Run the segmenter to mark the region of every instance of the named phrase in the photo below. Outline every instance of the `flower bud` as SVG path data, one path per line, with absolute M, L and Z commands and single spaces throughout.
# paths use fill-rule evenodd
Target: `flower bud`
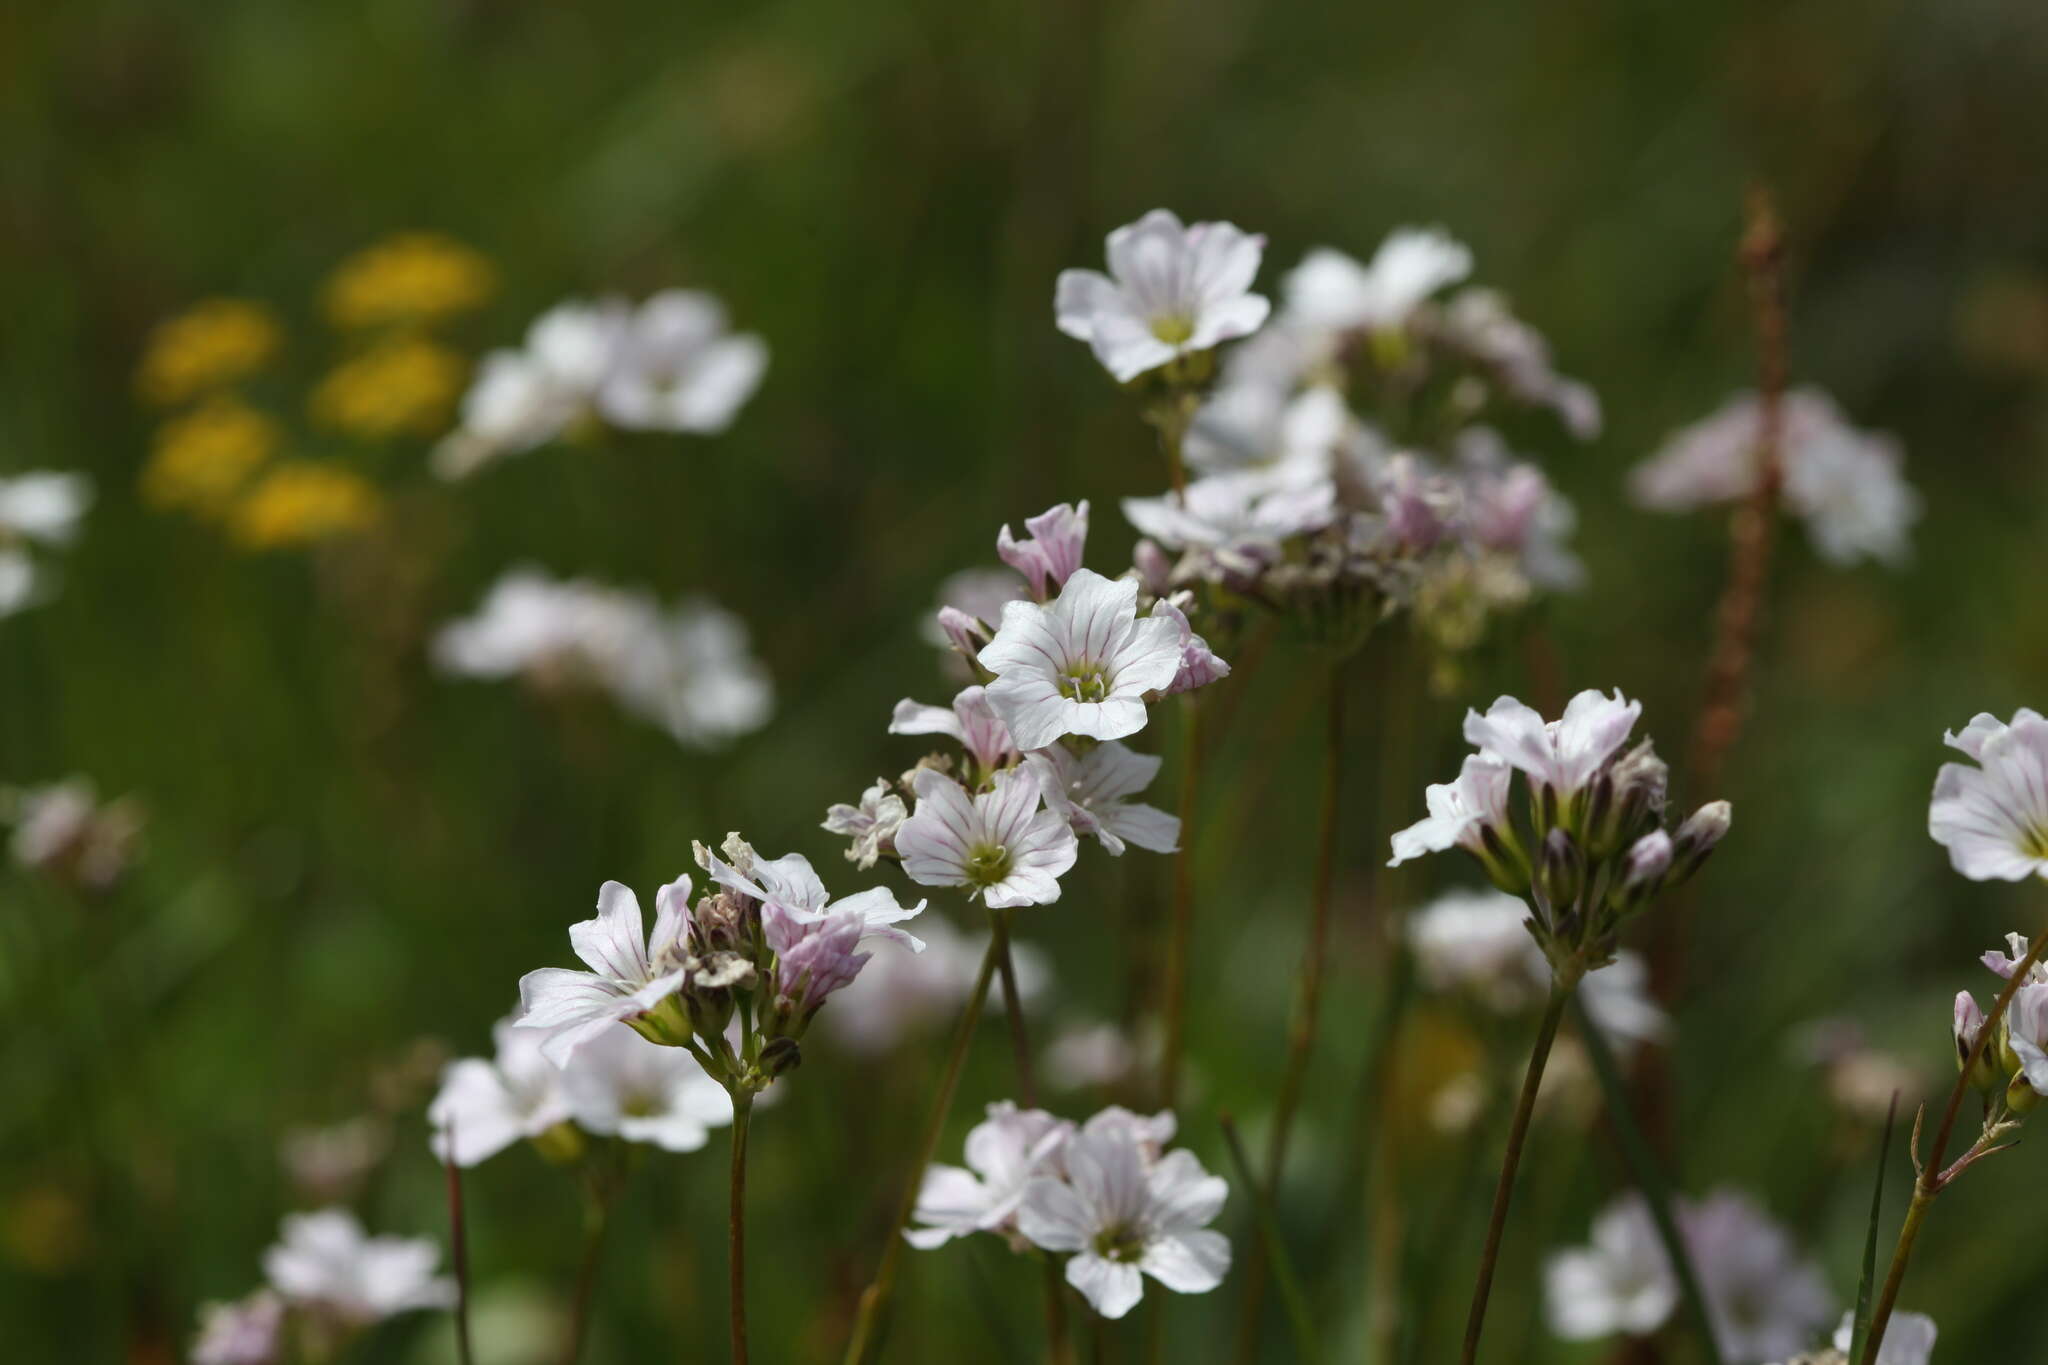
M 2039 1106 L 2043 1098 L 2029 1083 L 2024 1074 L 2020 1074 L 2013 1077 L 2006 1091 L 2006 1104 L 2008 1109 L 2015 1114 L 2024 1114 Z
M 762 1047 L 759 1057 L 760 1070 L 771 1080 L 797 1068 L 802 1061 L 800 1045 L 795 1038 L 784 1036 L 771 1039 Z
M 948 606 L 941 608 L 937 614 L 937 621 L 943 634 L 952 647 L 972 661 L 993 638 L 987 626 L 971 614 L 954 607 Z
M 1660 820 L 1665 805 L 1668 782 L 1668 766 L 1655 754 L 1653 742 L 1646 739 L 1602 773 L 1593 786 L 1586 824 L 1589 849 L 1593 857 L 1603 859 L 1637 838 L 1644 829 Z
M 1704 804 L 1678 828 L 1674 839 L 1673 870 L 1672 880 L 1675 884 L 1692 876 L 1727 833 L 1732 823 L 1732 806 L 1725 799 Z
M 1489 879 L 1495 887 L 1509 895 L 1522 899 L 1530 892 L 1532 875 L 1528 860 L 1517 839 L 1512 837 L 1512 831 L 1500 829 L 1489 823 L 1480 827 L 1480 848 L 1475 851 Z
M 2003 1079 L 1989 1048 L 1977 1057 L 1975 1067 L 1969 1067 L 1970 1055 L 1984 1026 L 1984 1016 L 1971 993 L 1964 991 L 1957 994 L 1954 1007 L 1954 1038 L 1959 1069 L 1967 1069 L 1968 1083 L 1977 1089 L 1987 1091 L 1995 1088 Z
M 1662 886 L 1672 865 L 1674 854 L 1674 840 L 1662 830 L 1653 830 L 1635 841 L 1628 849 L 1622 860 L 1619 880 L 1610 899 L 1618 913 L 1625 915 L 1634 913 L 1644 908 Z
M 1575 841 L 1563 829 L 1554 829 L 1544 838 L 1536 874 L 1536 886 L 1543 900 L 1551 910 L 1553 923 L 1557 922 L 1563 912 L 1575 907 L 1586 881 L 1586 859 Z

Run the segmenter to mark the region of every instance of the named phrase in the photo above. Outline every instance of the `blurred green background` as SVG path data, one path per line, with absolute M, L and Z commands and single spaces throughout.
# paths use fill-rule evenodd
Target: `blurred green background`
M 281 1132 L 361 1114 L 423 1037 L 477 1053 L 525 969 L 567 960 L 563 931 L 610 877 L 649 891 L 729 828 L 854 886 L 821 814 L 923 751 L 882 731 L 895 699 L 946 695 L 919 623 L 945 574 L 989 561 L 994 528 L 1071 497 L 1095 502 L 1091 563 L 1114 569 L 1131 539 L 1114 502 L 1163 483 L 1149 436 L 1085 351 L 1051 326 L 1055 272 L 1099 263 L 1102 234 L 1158 204 L 1268 233 L 1267 286 L 1313 244 L 1368 253 L 1393 225 L 1443 222 L 1607 405 L 1605 436 L 1533 450 L 1579 507 L 1589 586 L 1540 612 L 1567 686 L 1623 686 L 1671 755 L 1683 754 L 1726 550 L 1720 518 L 1651 518 L 1624 503 L 1624 469 L 1747 378 L 1751 358 L 1734 246 L 1745 185 L 1769 183 L 1789 224 L 1794 370 L 1902 441 L 1927 508 L 1907 570 L 1831 571 L 1786 530 L 1750 728 L 1728 772 L 1737 830 L 1703 882 L 1677 1058 L 1682 1185 L 1753 1188 L 1853 1292 L 1874 1135 L 1838 1113 L 1786 1040 L 1811 1018 L 1846 1013 L 1946 1087 L 1948 995 L 1986 981 L 1973 956 L 2048 907 L 2029 889 L 1963 883 L 1923 832 L 1942 728 L 2048 699 L 2048 618 L 2035 603 L 2048 490 L 2048 11 L 2026 0 L 1522 6 L 1109 5 L 472 3 L 279 4 L 20 6 L 0 19 L 0 470 L 79 468 L 100 491 L 55 603 L 0 623 L 0 783 L 86 774 L 148 806 L 146 853 L 114 896 L 85 902 L 24 871 L 0 873 L 7 1016 L 0 1058 L 0 1316 L 13 1360 L 180 1360 L 198 1301 L 243 1293 L 293 1196 L 276 1157 Z M 511 344 L 537 312 L 569 293 L 708 286 L 774 348 L 768 380 L 726 437 L 548 449 L 443 489 L 407 446 L 380 473 L 398 508 L 372 556 L 249 555 L 136 495 L 152 424 L 131 383 L 150 326 L 207 294 L 269 299 L 293 327 L 286 371 L 309 381 L 330 357 L 313 300 L 343 255 L 408 227 L 445 231 L 489 255 L 503 286 L 461 344 Z M 1522 623 L 1505 622 L 1455 695 L 1417 701 L 1414 653 L 1389 630 L 1358 670 L 1335 987 L 1283 1210 L 1336 1343 L 1364 1349 L 1367 1233 L 1400 1227 L 1426 1359 L 1444 1359 L 1463 1308 L 1486 1184 L 1414 1114 L 1351 1107 L 1383 957 L 1376 913 L 1472 876 L 1449 860 L 1381 876 L 1386 837 L 1455 766 L 1461 707 L 1529 687 Z M 1189 1144 L 1218 1169 L 1217 1106 L 1260 1128 L 1282 1042 L 1312 854 L 1314 672 L 1281 646 L 1248 685 L 1216 768 L 1202 841 Z M 716 755 L 694 754 L 604 705 L 566 716 L 510 687 L 437 680 L 422 640 L 519 559 L 676 593 L 701 587 L 748 619 L 779 690 L 772 726 Z M 765 1361 L 836 1359 L 942 1045 L 928 1034 L 880 1062 L 817 1051 L 756 1129 L 756 1353 Z M 721 1359 L 723 1177 L 717 1148 L 648 1164 L 614 1241 L 590 1360 Z M 1941 1361 L 2015 1360 L 2011 1324 L 2038 1305 L 2048 1261 L 2029 1220 L 2048 1157 L 2032 1143 L 1942 1201 L 1903 1301 L 1941 1319 Z M 1497 1293 L 1491 1360 L 1593 1361 L 1540 1329 L 1538 1262 L 1627 1177 L 1595 1124 L 1539 1129 Z M 1167 860 L 1086 856 L 1060 904 L 1025 915 L 1061 980 L 1049 1017 L 1119 1017 L 1151 954 L 1128 930 L 1163 904 Z M 894 1360 L 1033 1359 L 1037 1284 L 987 1240 L 907 1260 Z M 473 1268 L 480 1295 L 559 1295 L 574 1261 L 574 1192 L 519 1149 L 471 1174 Z M 365 1208 L 375 1229 L 444 1234 L 416 1090 Z M 1397 1132 L 1403 1208 L 1331 1207 L 1363 1125 Z M 1178 1359 L 1217 1359 L 1238 1305 L 1237 1284 L 1169 1306 Z M 1010 1083 L 1004 1039 L 985 1028 L 946 1146 Z M 361 1359 L 446 1359 L 445 1321 L 395 1322 Z M 1250 1233 L 1240 1193 L 1224 1220 L 1243 1255 Z M 1110 1337 L 1132 1353 L 1142 1313 Z

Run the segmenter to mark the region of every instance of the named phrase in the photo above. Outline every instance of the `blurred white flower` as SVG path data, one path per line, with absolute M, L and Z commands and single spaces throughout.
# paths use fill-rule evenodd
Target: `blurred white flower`
M 1591 1245 L 1550 1253 L 1544 1266 L 1546 1316 L 1553 1334 L 1567 1340 L 1594 1340 L 1617 1334 L 1645 1336 L 1661 1327 L 1678 1303 L 1679 1290 L 1645 1199 L 1632 1191 L 1613 1201 L 1593 1219 Z
M 1548 342 L 1532 327 L 1513 315 L 1504 296 L 1491 289 L 1469 288 L 1451 298 L 1435 321 L 1443 341 L 1477 361 L 1508 395 L 1522 402 L 1552 409 L 1575 438 L 1589 441 L 1602 430 L 1602 410 L 1597 394 L 1585 384 L 1559 375 L 1554 369 Z
M 495 1059 L 463 1058 L 449 1063 L 443 1073 L 440 1089 L 426 1111 L 436 1156 L 464 1167 L 476 1165 L 518 1141 L 536 1139 L 570 1117 L 561 1068 L 542 1054 L 542 1036 L 534 1030 L 518 1028 L 516 1015 L 494 1024 Z
M 90 778 L 75 776 L 55 784 L 0 793 L 0 821 L 11 821 L 14 827 L 8 845 L 13 860 L 24 868 L 67 876 L 87 890 L 106 891 L 117 883 L 133 858 L 144 824 L 141 808 L 131 797 L 101 803 Z
M 1920 512 L 1920 498 L 1902 476 L 1902 451 L 1893 439 L 1852 428 L 1830 397 L 1816 388 L 1789 391 L 1782 400 L 1780 444 L 1785 507 L 1805 521 L 1818 553 L 1832 563 L 1847 564 L 1866 557 L 1897 565 L 1908 554 L 1908 531 Z M 1637 504 L 1656 511 L 1685 511 L 1704 505 L 1740 500 L 1756 487 L 1763 408 L 1757 395 L 1743 392 L 1730 399 L 1716 413 L 1675 433 L 1658 452 L 1630 473 L 1629 490 Z
M 2019 881 L 2032 876 L 2048 876 L 2048 719 L 2023 707 L 2008 725 L 1982 712 L 1959 733 L 1945 732 L 1944 741 L 1980 764 L 1945 763 L 1939 769 L 1929 809 L 1929 836 L 1948 849 L 1953 869 L 1970 879 Z
M 1033 769 L 1013 768 L 996 774 L 990 791 L 972 796 L 953 779 L 927 768 L 918 771 L 915 778 L 916 810 L 897 830 L 896 843 L 907 877 L 923 885 L 965 886 L 991 908 L 1050 903 L 1060 897 L 1058 878 L 1071 868 L 1077 856 L 1075 833 L 1058 813 L 1041 808 L 1041 779 Z
M 279 1158 L 295 1190 L 308 1201 L 322 1204 L 344 1202 L 353 1198 L 390 1148 L 389 1123 L 379 1116 L 364 1115 L 321 1127 L 298 1127 L 287 1130 L 279 1142 Z
M 1177 1293 L 1205 1293 L 1220 1284 L 1230 1264 L 1230 1246 L 1224 1235 L 1208 1229 L 1228 1195 L 1226 1182 L 1207 1173 L 1192 1154 L 1182 1149 L 1154 1157 L 1145 1129 L 1120 1117 L 1112 1122 L 1091 1122 L 1067 1140 L 1061 1154 L 1065 1176 L 1041 1175 L 1029 1181 L 1018 1214 L 1019 1229 L 1026 1240 L 1047 1251 L 1069 1253 L 1065 1276 L 1103 1318 L 1120 1318 L 1141 1300 L 1145 1274 Z
M 571 946 L 591 971 L 548 967 L 527 973 L 519 983 L 521 1007 L 515 1026 L 542 1034 L 541 1055 L 558 1066 L 566 1066 L 574 1048 L 616 1025 L 654 1009 L 683 985 L 691 967 L 684 938 L 690 923 L 689 901 L 692 880 L 686 875 L 661 888 L 656 897 L 657 915 L 650 943 L 638 899 L 625 885 L 607 880 L 600 889 L 597 916 L 570 926 Z
M 767 344 L 757 335 L 732 333 L 723 303 L 703 291 L 676 289 L 656 293 L 641 304 L 630 320 L 598 391 L 598 411 L 617 427 L 693 433 L 716 433 L 725 430 L 761 381 L 768 362 Z
M 306 1305 L 351 1325 L 364 1326 L 413 1309 L 452 1307 L 457 1289 L 453 1281 L 434 1275 L 440 1251 L 431 1240 L 367 1235 L 352 1214 L 338 1208 L 285 1216 L 279 1242 L 264 1252 L 263 1265 L 270 1286 L 291 1303 Z
M 1137 1036 L 1115 1023 L 1101 1022 L 1093 1024 L 1069 1024 L 1053 1036 L 1044 1052 L 1044 1068 L 1047 1079 L 1055 1087 L 1065 1090 L 1117 1087 L 1126 1081 L 1141 1067 L 1154 1062 L 1161 1048 L 1157 1028 L 1149 1023 L 1140 1026 Z
M 560 1095 L 576 1124 L 586 1132 L 654 1146 L 670 1152 L 692 1152 L 707 1144 L 710 1129 L 731 1123 L 732 1103 L 723 1086 L 706 1073 L 686 1049 L 655 1044 L 629 1029 L 607 1029 L 574 1049 L 561 1073 Z
M 1121 383 L 1187 355 L 1212 349 L 1223 341 L 1251 334 L 1265 321 L 1271 305 L 1265 297 L 1249 292 L 1263 254 L 1264 238 L 1246 234 L 1230 223 L 1199 223 L 1186 227 L 1174 213 L 1160 209 L 1110 233 L 1107 239 L 1108 276 L 1092 270 L 1064 269 L 1057 280 L 1055 305 L 1057 325 L 1063 333 L 1089 343 L 1096 357 Z
M 530 325 L 523 350 L 497 350 L 485 356 L 462 403 L 459 427 L 436 448 L 431 465 L 441 477 L 454 480 L 506 455 L 522 453 L 560 437 L 575 424 L 590 417 L 601 389 L 619 363 L 631 320 L 630 305 L 619 299 L 565 301 L 540 316 Z
M 1894 1312 L 1888 1322 L 1884 1338 L 1874 1365 L 1929 1365 L 1938 1333 L 1934 1320 L 1927 1315 L 1909 1312 Z M 1853 1344 L 1854 1311 L 1845 1314 L 1831 1339 L 1834 1350 L 1847 1353 Z
M 1332 332 L 1399 328 L 1417 306 L 1439 290 L 1469 276 L 1473 263 L 1471 251 L 1440 228 L 1402 228 L 1388 234 L 1368 266 L 1340 251 L 1326 247 L 1312 250 L 1284 279 L 1284 317 L 1290 322 Z
M 271 1290 L 259 1290 L 236 1302 L 206 1304 L 200 1311 L 200 1326 L 190 1354 L 190 1365 L 273 1365 L 282 1357 L 285 1302 Z
M 48 471 L 33 471 L 10 477 L 0 477 L 0 619 L 37 604 L 45 598 L 46 576 L 30 552 L 32 546 L 60 547 L 71 543 L 92 500 L 92 484 L 83 474 Z
M 935 1249 L 952 1239 L 978 1232 L 994 1232 L 1015 1238 L 1017 1214 L 1031 1179 L 1052 1169 L 1060 1151 L 1074 1130 L 1074 1125 L 1039 1109 L 1020 1110 L 1012 1101 L 988 1104 L 985 1119 L 968 1133 L 965 1144 L 966 1168 L 936 1163 L 926 1169 L 913 1217 L 921 1226 L 904 1231 L 905 1240 L 919 1249 Z
M 1137 581 L 1127 578 L 1112 580 L 1080 568 L 1051 603 L 1013 602 L 1005 605 L 1001 627 L 978 661 L 996 677 L 987 687 L 987 700 L 1007 726 L 1018 750 L 1041 749 L 1070 734 L 1105 740 L 1123 738 L 1145 727 L 1147 694 L 1164 690 L 1174 682 L 1182 657 L 1179 626 L 1167 617 L 1136 617 Z
M 764 725 L 772 708 L 773 686 L 750 648 L 745 625 L 737 616 L 703 598 L 690 598 L 665 611 L 646 593 L 618 589 L 584 580 L 556 580 L 534 568 L 515 568 L 500 577 L 474 615 L 443 626 L 434 640 L 434 661 L 448 674 L 485 678 L 524 676 L 542 688 L 595 688 L 609 692 L 628 711 L 665 728 L 680 744 L 711 748 Z
M 935 914 L 919 924 L 926 950 L 918 954 L 890 953 L 875 958 L 835 999 L 834 1007 L 823 1016 L 825 1027 L 842 1046 L 868 1056 L 886 1052 L 904 1039 L 953 1017 L 970 993 L 988 938 L 964 935 L 949 922 Z M 1030 945 L 1016 942 L 1011 951 L 1021 999 L 1027 1008 L 1037 1003 L 1052 978 L 1045 956 Z M 987 1007 L 999 1008 L 992 997 Z
M 1122 855 L 1127 842 L 1152 852 L 1171 853 L 1177 848 L 1180 825 L 1179 818 L 1150 805 L 1127 800 L 1149 786 L 1164 761 L 1159 756 L 1136 753 L 1118 741 L 1106 741 L 1079 757 L 1059 744 L 1027 755 L 1025 762 L 1039 772 L 1046 806 L 1066 819 L 1078 837 L 1095 836 L 1110 855 Z
M 1255 564 L 1277 558 L 1284 541 L 1327 527 L 1338 517 L 1336 482 L 1329 476 L 1298 461 L 1265 469 L 1248 469 L 1209 475 L 1189 483 L 1183 493 L 1172 492 L 1153 498 L 1124 498 L 1122 508 L 1132 527 L 1172 550 L 1202 550 Z
M 858 805 L 836 803 L 829 807 L 821 828 L 852 840 L 844 856 L 862 870 L 871 869 L 884 854 L 894 854 L 894 834 L 908 814 L 908 807 L 887 777 L 882 777 L 863 792 Z

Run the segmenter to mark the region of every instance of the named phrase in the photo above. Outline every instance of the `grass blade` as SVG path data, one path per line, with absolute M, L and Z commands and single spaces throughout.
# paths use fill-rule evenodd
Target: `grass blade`
M 1869 1331 L 1878 1251 L 1884 1181 L 1889 1163 L 1889 1153 L 1894 1131 L 1899 1096 L 1896 1090 L 1892 1096 L 1881 1145 L 1874 1183 L 1862 1267 L 1856 1296 L 1851 1348 L 1847 1359 L 1853 1361 L 1861 1359 Z

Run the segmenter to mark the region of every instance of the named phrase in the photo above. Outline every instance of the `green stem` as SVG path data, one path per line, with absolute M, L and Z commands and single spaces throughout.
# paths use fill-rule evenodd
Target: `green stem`
M 1955 1171 L 1945 1171 L 1942 1162 L 1972 1076 L 1996 1033 L 2014 996 L 2048 949 L 2048 929 L 2035 936 L 2025 957 L 2018 963 L 1983 1022 L 1969 1055 L 1964 1058 L 1928 1155 L 1916 1178 L 1915 1191 L 1880 1295 L 1873 1311 L 1861 1365 L 1875 1365 L 1921 1224 L 1932 1201 L 1967 1163 L 1960 1163 Z M 1916 1165 L 1921 1160 L 1914 1150 Z
M 844 1365 L 864 1365 L 878 1348 L 881 1321 L 892 1293 L 905 1230 L 913 1213 L 924 1173 L 934 1156 L 999 957 L 996 939 L 992 938 L 957 1024 L 945 1068 L 919 1143 L 916 1158 L 887 1234 L 876 1276 L 861 1296 L 854 1326 L 843 1360 Z
M 609 1192 L 595 1192 L 586 1207 L 584 1244 L 575 1282 L 570 1320 L 563 1344 L 560 1365 L 576 1365 L 587 1337 L 591 1309 L 609 1221 L 611 1198 Z
M 1565 1010 L 1576 984 L 1576 980 L 1554 980 L 1513 1118 L 1494 1196 L 1490 1219 L 1466 1327 L 1461 1359 L 1463 1365 L 1475 1365 L 1491 1288 L 1498 1261 L 1514 1185 L 1544 1071 Z
M 1029 1037 L 1015 972 L 1010 940 L 1014 907 L 991 911 L 991 945 L 996 954 L 1009 1034 L 1011 1039 L 1019 1089 L 1018 1098 L 1026 1108 L 1037 1108 L 1039 1103 Z M 1048 1356 L 1053 1365 L 1069 1365 L 1073 1357 L 1066 1320 L 1062 1269 L 1051 1257 L 1044 1264 L 1044 1303 Z
M 1202 755 L 1201 708 L 1195 694 L 1186 694 L 1183 703 L 1181 786 L 1179 796 L 1179 841 L 1174 857 L 1172 907 L 1165 966 L 1163 1044 L 1158 1085 L 1161 1107 L 1175 1109 L 1185 1041 L 1185 1006 L 1193 912 L 1192 862 L 1193 856 L 1192 830 L 1196 814 Z
M 1271 1269 L 1290 1320 L 1299 1359 L 1309 1365 L 1319 1365 L 1326 1359 L 1313 1325 L 1309 1307 L 1291 1259 L 1284 1245 L 1268 1191 L 1255 1175 L 1233 1119 L 1227 1113 L 1218 1117 L 1240 1183 L 1249 1194 L 1264 1256 Z
M 742 1083 L 732 1090 L 733 1113 L 731 1138 L 729 1229 L 729 1310 L 732 1365 L 748 1365 L 748 1347 L 745 1293 L 745 1191 L 748 1141 L 754 1093 Z

